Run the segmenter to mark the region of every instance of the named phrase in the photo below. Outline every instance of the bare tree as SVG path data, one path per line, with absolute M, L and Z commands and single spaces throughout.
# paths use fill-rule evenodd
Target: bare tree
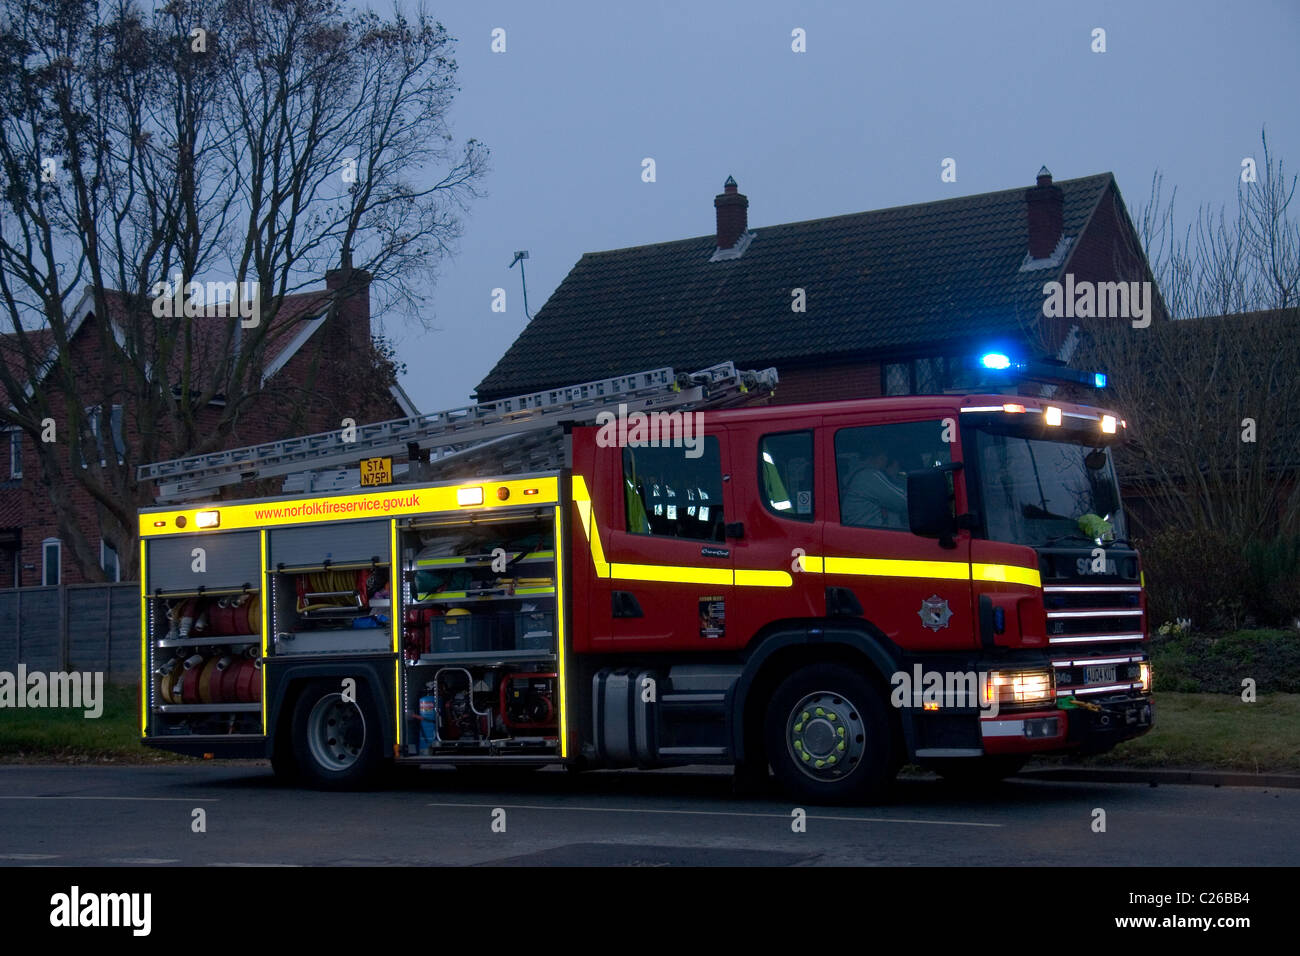
M 1138 230 L 1171 320 L 1136 329 L 1125 321 L 1095 320 L 1087 324 L 1079 360 L 1110 370 L 1114 404 L 1127 413 L 1129 441 L 1120 458 L 1130 486 L 1149 504 L 1151 524 L 1220 534 L 1237 543 L 1300 530 L 1300 498 L 1293 475 L 1300 462 L 1300 374 L 1300 224 L 1289 216 L 1297 182 L 1270 153 L 1265 134 L 1255 182 L 1239 181 L 1236 210 L 1203 206 L 1185 231 L 1178 233 L 1172 194 L 1164 201 L 1161 176 L 1154 176 L 1150 201 L 1142 211 Z
M 277 319 L 288 298 L 338 266 L 343 282 L 319 307 L 334 313 L 366 272 L 396 305 L 411 303 L 459 236 L 461 217 L 486 170 L 486 150 L 473 139 L 457 146 L 448 129 L 448 112 L 456 90 L 451 36 L 423 12 L 347 15 L 335 0 L 176 0 L 146 14 L 130 0 L 0 0 L 0 187 L 0 299 L 8 328 L 0 377 L 9 402 L 0 419 L 31 435 L 60 514 L 60 531 L 82 573 L 97 578 L 96 529 L 81 528 L 67 490 L 69 477 L 98 504 L 105 530 L 123 545 L 127 573 L 134 572 L 136 510 L 148 497 L 135 480 L 136 464 L 220 449 L 255 404 L 273 401 L 286 422 L 300 421 L 314 389 L 264 383 L 265 355 L 296 327 Z M 224 281 L 241 300 L 256 289 L 258 321 L 212 317 L 211 300 L 191 314 L 157 308 L 173 278 Z M 350 362 L 361 381 L 392 375 L 391 357 L 367 343 L 335 344 L 334 354 L 316 354 L 317 362 Z M 96 364 L 89 369 L 73 355 L 73 311 L 87 288 L 93 300 Z M 112 452 L 113 406 L 127 409 L 123 447 Z M 43 440 L 53 419 L 58 440 Z

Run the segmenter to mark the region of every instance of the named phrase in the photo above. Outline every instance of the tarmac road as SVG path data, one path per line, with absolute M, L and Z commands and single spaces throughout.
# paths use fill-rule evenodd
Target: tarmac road
M 410 772 L 391 789 L 365 793 L 322 793 L 279 785 L 263 763 L 211 763 L 138 767 L 0 766 L 0 866 L 333 865 L 936 865 L 1133 865 L 1252 866 L 1300 864 L 1300 790 L 1011 780 L 984 794 L 971 794 L 930 778 L 904 778 L 891 805 L 848 808 L 806 807 L 806 832 L 794 832 L 791 803 L 775 793 L 743 798 L 734 794 L 730 773 L 711 768 L 571 774 L 557 769 L 489 777 L 448 770 Z M 1094 809 L 1105 810 L 1106 832 L 1093 832 Z M 194 810 L 203 810 L 206 832 L 193 830 Z

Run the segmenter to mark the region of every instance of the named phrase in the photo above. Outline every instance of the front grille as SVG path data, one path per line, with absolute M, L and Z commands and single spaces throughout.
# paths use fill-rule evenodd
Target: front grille
M 1117 644 L 1126 641 L 1141 641 L 1144 633 L 1144 613 L 1140 606 L 1141 586 L 1122 584 L 1081 584 L 1077 585 L 1046 585 L 1043 590 L 1049 643 L 1055 645 Z
M 1112 583 L 1050 584 L 1044 587 L 1043 595 L 1047 619 L 1047 634 L 1052 653 L 1058 696 L 1104 699 L 1104 695 L 1125 694 L 1140 690 L 1140 664 L 1149 658 L 1139 646 L 1145 631 L 1145 614 L 1141 607 L 1141 586 L 1136 584 Z

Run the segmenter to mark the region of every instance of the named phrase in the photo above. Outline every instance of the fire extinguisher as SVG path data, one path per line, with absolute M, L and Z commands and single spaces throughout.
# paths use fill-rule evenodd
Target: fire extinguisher
M 431 750 L 439 742 L 438 731 L 438 722 L 439 700 L 436 680 L 426 684 L 426 694 L 419 698 L 418 704 L 420 720 L 419 746 L 421 751 Z

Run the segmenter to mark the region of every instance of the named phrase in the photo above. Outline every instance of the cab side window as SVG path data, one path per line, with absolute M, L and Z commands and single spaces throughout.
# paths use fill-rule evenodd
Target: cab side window
M 623 482 L 626 528 L 631 533 L 702 540 L 723 541 L 725 526 L 720 449 L 717 437 L 707 436 L 704 440 L 700 457 L 690 458 L 683 448 L 627 447 L 623 449 Z
M 847 526 L 904 530 L 908 528 L 906 482 L 907 472 L 949 463 L 951 459 L 950 445 L 943 440 L 944 428 L 940 420 L 842 428 L 836 431 L 834 439 L 841 524 Z
M 813 432 L 809 430 L 766 435 L 759 441 L 758 475 L 761 500 L 768 510 L 782 517 L 802 521 L 812 521 L 814 517 L 814 483 Z

